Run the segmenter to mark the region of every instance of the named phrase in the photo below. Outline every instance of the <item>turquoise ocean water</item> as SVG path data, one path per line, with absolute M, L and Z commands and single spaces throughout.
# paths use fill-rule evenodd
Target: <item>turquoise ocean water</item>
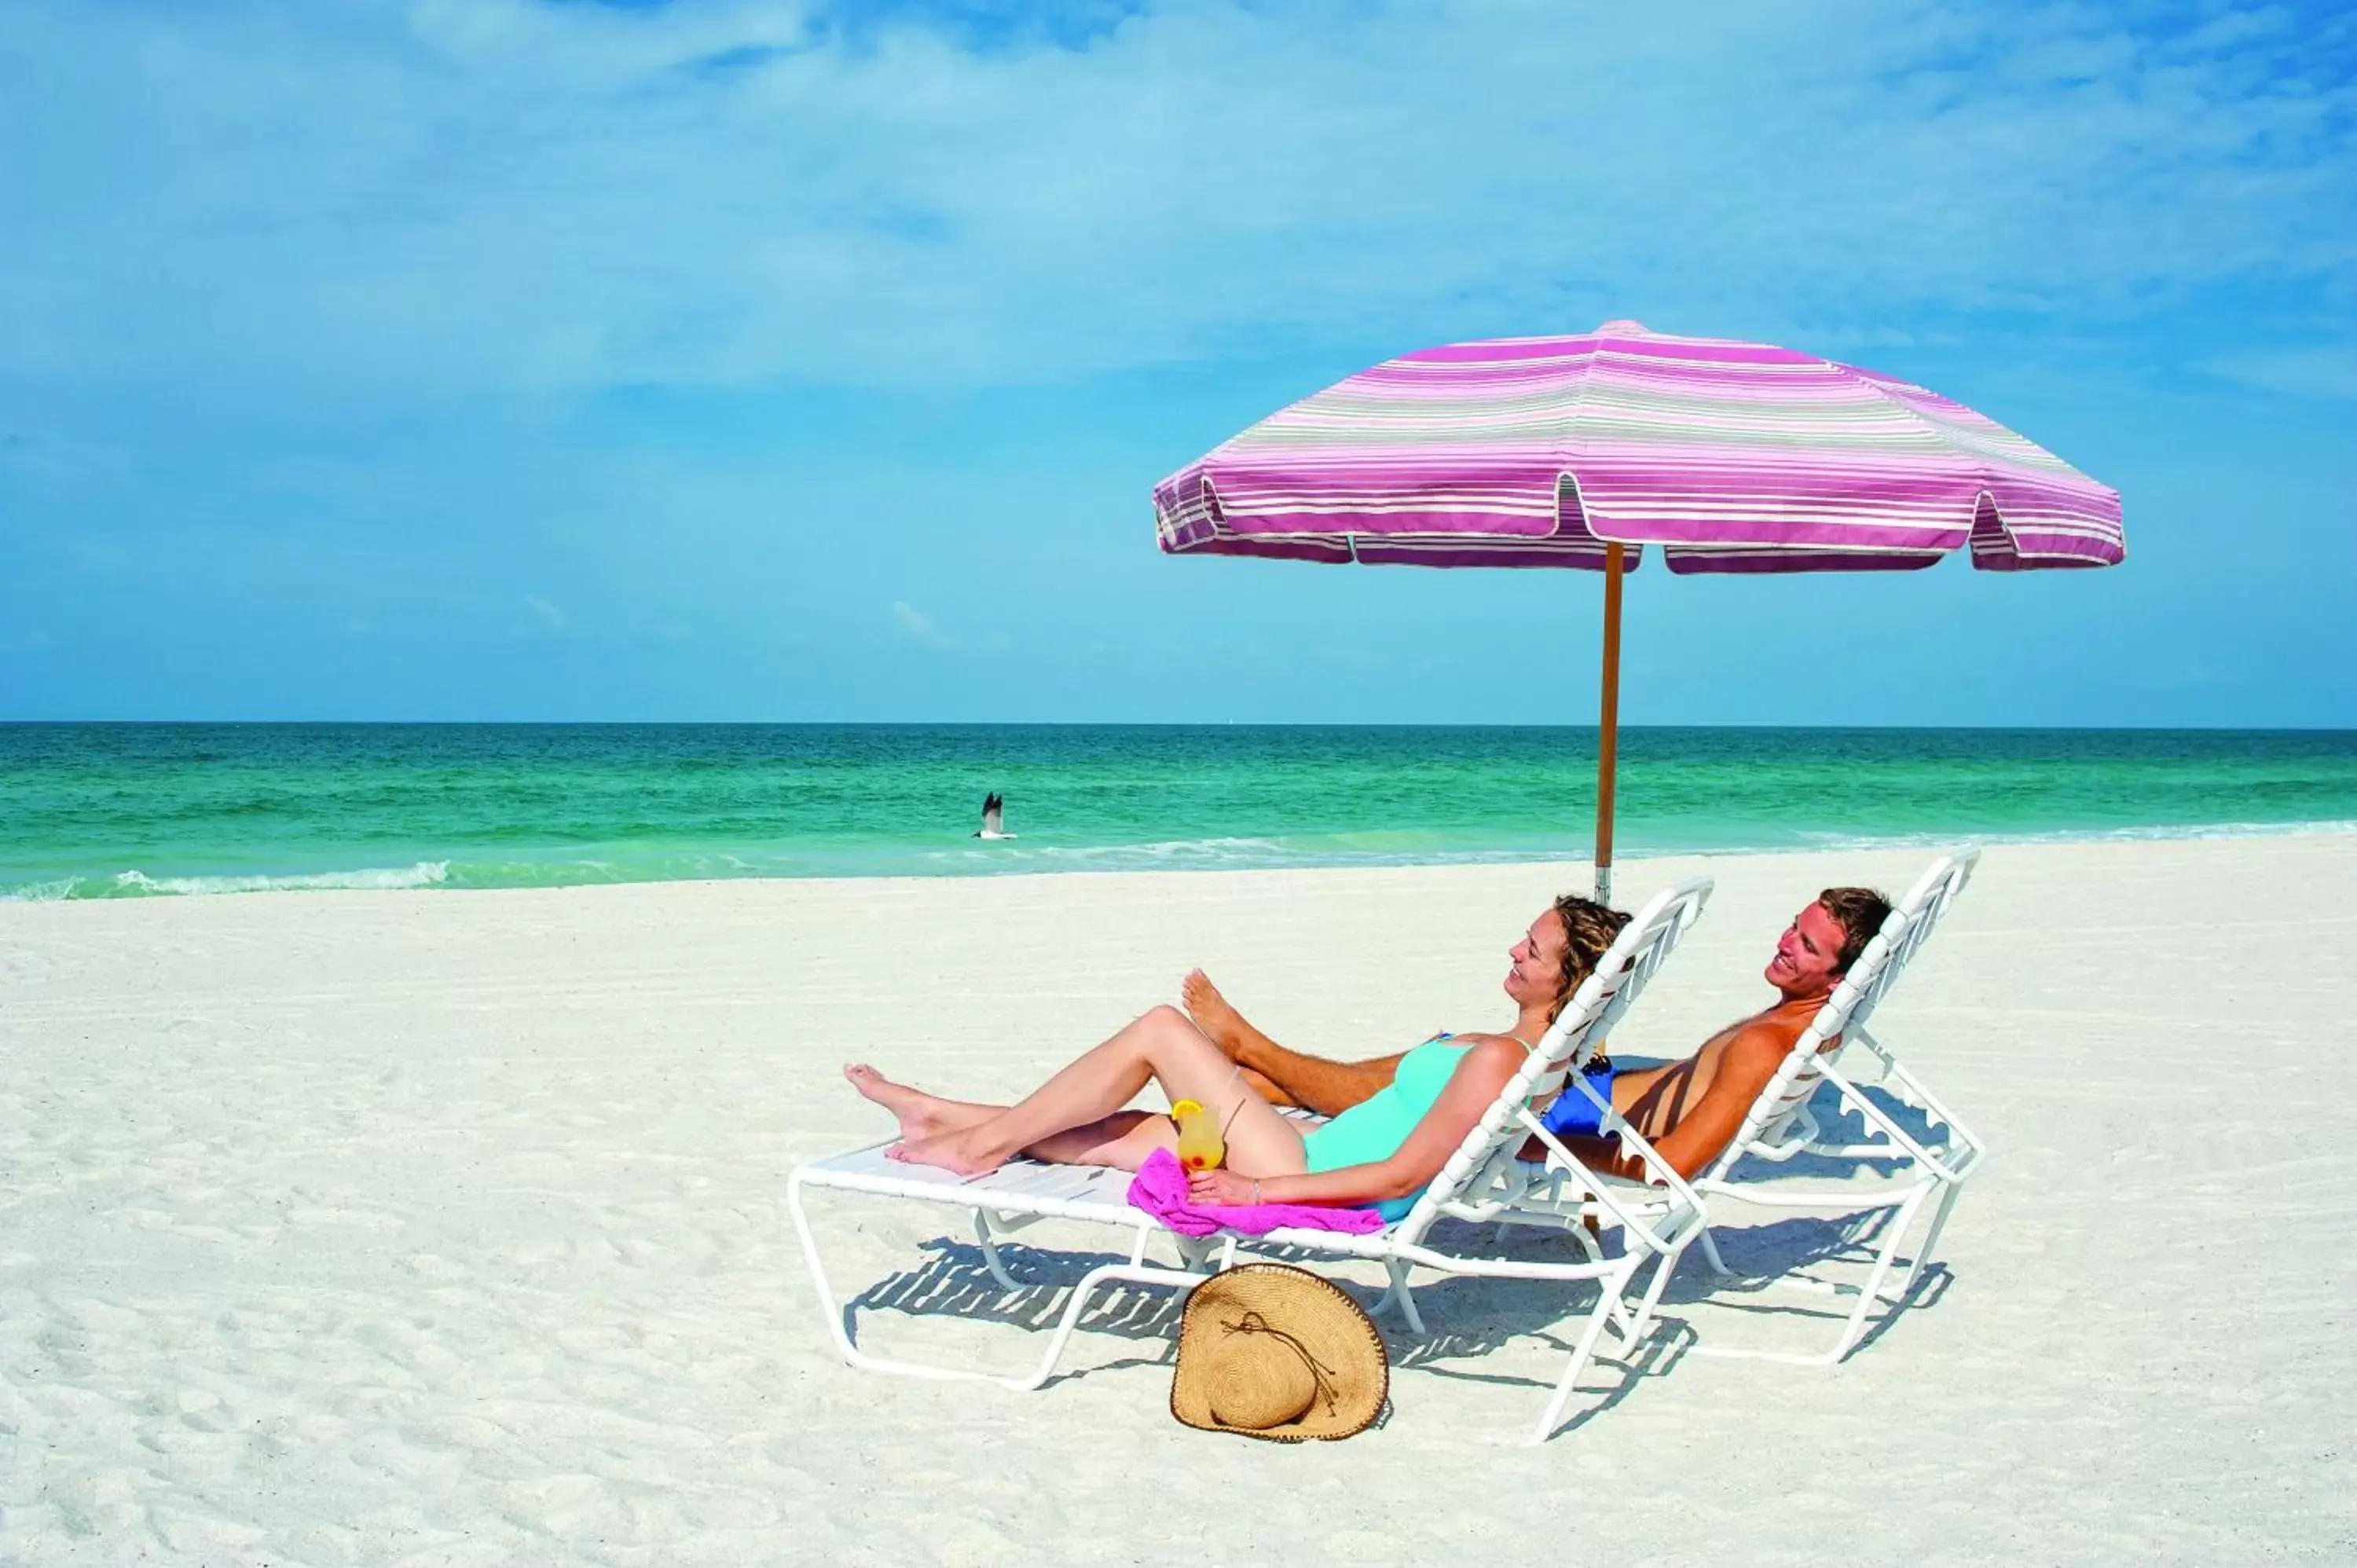
M 1592 728 L 1238 726 L 0 725 L 0 898 L 113 897 L 310 886 L 451 888 L 747 876 L 941 875 L 1585 858 L 1590 850 L 1596 736 Z M 1845 844 L 2246 832 L 2357 822 L 2357 733 L 1659 728 L 1623 733 L 1618 858 L 1696 850 L 1779 850 Z M 1009 843 L 972 839 L 984 794 L 1005 794 Z

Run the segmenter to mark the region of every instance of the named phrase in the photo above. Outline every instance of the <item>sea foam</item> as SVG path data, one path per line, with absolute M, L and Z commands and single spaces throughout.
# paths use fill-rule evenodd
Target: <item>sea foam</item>
M 286 875 L 177 875 L 153 876 L 133 868 L 109 877 L 61 878 L 25 885 L 0 892 L 0 902 L 49 902 L 75 899 L 315 890 L 406 890 L 441 886 L 449 878 L 450 862 L 418 862 L 408 866 Z
M 406 890 L 440 885 L 449 877 L 449 862 L 418 862 L 403 868 L 373 868 L 307 874 L 150 877 L 136 870 L 122 872 L 114 879 L 118 890 L 135 895 L 198 895 L 271 891 L 317 890 Z

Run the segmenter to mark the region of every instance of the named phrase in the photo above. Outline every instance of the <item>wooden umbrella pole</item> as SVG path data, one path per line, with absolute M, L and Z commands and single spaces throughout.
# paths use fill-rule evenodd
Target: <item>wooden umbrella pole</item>
M 1600 703 L 1600 724 L 1595 859 L 1595 899 L 1609 906 L 1612 897 L 1613 824 L 1617 760 L 1618 699 L 1624 545 L 1617 542 L 1608 543 L 1605 581 L 1604 631 Z

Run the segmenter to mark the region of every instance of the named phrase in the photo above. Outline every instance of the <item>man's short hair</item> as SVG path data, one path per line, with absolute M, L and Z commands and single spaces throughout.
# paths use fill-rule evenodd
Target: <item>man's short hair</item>
M 1823 890 L 1816 901 L 1842 929 L 1845 937 L 1837 956 L 1837 971 L 1845 974 L 1878 933 L 1891 912 L 1893 905 L 1878 892 L 1866 887 L 1838 887 Z

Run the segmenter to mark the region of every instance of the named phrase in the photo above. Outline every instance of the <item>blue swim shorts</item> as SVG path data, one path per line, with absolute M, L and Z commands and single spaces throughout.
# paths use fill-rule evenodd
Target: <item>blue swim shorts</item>
M 1557 1138 L 1618 1136 L 1603 1133 L 1598 1106 L 1568 1080 L 1558 1096 L 1541 1119 L 1544 1126 Z M 1586 1084 L 1608 1104 L 1611 1101 L 1614 1070 L 1607 1067 L 1583 1074 Z

